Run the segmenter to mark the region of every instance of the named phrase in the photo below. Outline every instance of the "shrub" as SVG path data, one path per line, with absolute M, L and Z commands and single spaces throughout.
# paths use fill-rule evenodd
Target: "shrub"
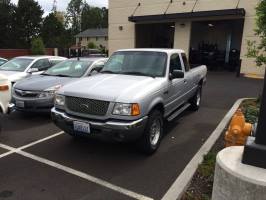
M 32 39 L 31 44 L 31 53 L 34 55 L 44 55 L 45 53 L 45 49 L 44 44 L 42 38 L 39 37 L 37 38 Z

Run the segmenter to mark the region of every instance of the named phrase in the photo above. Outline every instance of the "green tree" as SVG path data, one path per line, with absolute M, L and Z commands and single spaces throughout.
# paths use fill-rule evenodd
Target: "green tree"
M 42 17 L 44 13 L 40 5 L 36 1 L 32 0 L 19 0 L 18 3 L 16 10 L 15 17 L 15 23 L 14 25 L 16 29 L 15 39 L 17 42 L 17 46 L 22 48 L 26 48 L 30 47 L 30 45 L 32 38 L 37 37 L 40 33 L 42 22 Z
M 1 34 L 0 41 L 0 47 L 3 48 L 12 48 L 13 46 L 13 42 L 14 38 L 12 37 L 13 31 L 13 23 L 14 23 L 13 19 L 15 11 L 15 6 L 12 4 L 11 4 L 10 0 L 6 0 L 1 2 L 0 3 L 0 36 Z
M 258 66 L 265 66 L 266 64 L 266 53 L 265 55 L 266 49 L 266 0 L 262 0 L 259 4 L 256 9 L 256 13 L 257 17 L 256 22 L 257 27 L 255 30 L 256 35 L 259 36 L 260 40 L 259 44 L 255 41 L 248 41 L 248 57 L 251 57 L 256 59 L 256 62 Z
M 266 13 L 266 0 L 261 0 L 258 5 L 256 9 L 256 13 L 257 17 L 256 22 L 257 27 L 255 31 L 257 35 L 260 39 L 260 41 L 258 44 L 255 42 L 249 41 L 248 54 L 249 57 L 251 57 L 255 58 L 258 66 L 266 66 Z M 261 102 L 260 111 L 257 129 L 256 136 L 256 144 L 266 145 L 266 131 L 265 133 L 266 127 L 266 73 L 265 71 L 264 86 L 263 93 L 261 98 Z
M 44 55 L 45 53 L 45 47 L 43 41 L 41 37 L 36 37 L 38 38 L 33 38 L 31 42 L 31 53 L 34 55 Z
M 96 44 L 92 42 L 89 42 L 87 46 L 89 49 L 97 49 L 98 48 Z
M 63 25 L 58 19 L 55 13 L 53 13 L 55 12 L 51 13 L 46 17 L 45 17 L 43 21 L 43 25 L 41 31 L 41 37 L 42 37 L 46 47 L 53 48 L 59 48 L 63 46 L 64 46 L 61 42 L 63 41 L 59 39 L 62 37 L 64 37 L 65 30 Z
M 73 35 L 74 35 L 80 32 L 81 30 L 81 17 L 83 8 L 85 4 L 83 1 L 84 0 L 71 0 L 69 4 L 68 4 L 66 16 L 66 25 L 71 28 L 69 29 L 71 30 Z
M 86 3 L 82 12 L 81 21 L 81 25 L 82 31 L 83 31 L 90 28 L 106 28 L 108 25 L 108 11 L 106 8 L 102 8 L 94 7 L 90 6 Z

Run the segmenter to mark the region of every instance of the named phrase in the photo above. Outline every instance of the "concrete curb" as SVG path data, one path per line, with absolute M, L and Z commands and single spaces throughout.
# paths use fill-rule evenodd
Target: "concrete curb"
M 197 169 L 199 164 L 202 163 L 204 155 L 208 153 L 219 138 L 230 121 L 232 117 L 239 107 L 241 103 L 245 100 L 251 99 L 249 98 L 243 98 L 236 101 L 236 102 L 216 128 L 212 133 L 205 143 L 202 146 L 199 150 L 194 156 L 183 171 L 175 181 L 166 193 L 162 199 L 163 200 L 176 200 L 181 198 L 183 194 L 186 190 L 190 183 Z

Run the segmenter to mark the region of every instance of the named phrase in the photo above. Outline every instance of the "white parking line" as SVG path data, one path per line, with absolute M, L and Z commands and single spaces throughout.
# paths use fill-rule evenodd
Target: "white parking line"
M 139 194 L 129 190 L 123 188 L 112 184 L 104 180 L 95 177 L 85 173 L 66 166 L 60 164 L 41 157 L 28 153 L 22 150 L 28 148 L 40 143 L 56 137 L 61 135 L 65 132 L 60 132 L 55 134 L 39 140 L 23 146 L 18 148 L 14 148 L 4 144 L 0 144 L 0 148 L 2 148 L 8 150 L 8 152 L 1 154 L 0 157 L 1 158 L 5 157 L 12 154 L 16 153 L 20 155 L 31 159 L 36 161 L 47 165 L 63 171 L 70 174 L 74 175 L 99 185 L 125 195 L 132 198 L 139 200 L 153 200 L 152 198 Z
M 16 149 L 21 150 L 34 146 L 35 145 L 51 139 L 61 135 L 65 133 L 62 131 L 58 133 L 57 133 L 42 139 L 38 140 L 27 145 L 25 145 Z
M 36 141 L 26 145 L 22 146 L 18 148 L 14 148 L 0 143 L 0 148 L 2 148 L 8 150 L 10 151 L 5 153 L 4 153 L 0 155 L 0 158 L 3 158 L 14 153 L 16 153 L 24 149 L 31 147 L 35 145 L 51 139 L 61 135 L 65 133 L 62 131 L 58 133 L 52 135 Z
M 23 156 L 34 160 L 39 162 L 50 166 L 66 172 L 70 174 L 74 175 L 87 180 L 93 183 L 100 185 L 104 187 L 120 193 L 138 200 L 153 200 L 152 198 L 136 193 L 118 186 L 112 184 L 108 182 L 98 178 L 92 176 L 82 172 L 66 166 L 64 166 L 55 162 L 40 157 L 23 151 L 16 152 Z

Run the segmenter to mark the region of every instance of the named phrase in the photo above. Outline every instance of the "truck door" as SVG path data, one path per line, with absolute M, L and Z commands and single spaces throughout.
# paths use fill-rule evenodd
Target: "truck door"
M 182 52 L 181 57 L 183 64 L 185 72 L 184 83 L 184 89 L 183 87 L 184 91 L 183 90 L 184 100 L 186 101 L 188 100 L 193 96 L 194 92 L 194 85 L 193 74 L 190 70 L 190 66 L 188 62 L 187 57 L 185 53 L 183 53 Z
M 170 114 L 172 112 L 183 103 L 182 93 L 183 91 L 183 83 L 184 79 L 172 79 L 174 80 L 169 80 L 168 87 L 168 98 L 166 104 L 166 113 Z M 171 54 L 170 62 L 169 73 L 172 73 L 174 69 L 175 70 L 178 70 L 183 71 L 182 66 L 180 59 L 179 54 L 173 54 L 172 56 Z

